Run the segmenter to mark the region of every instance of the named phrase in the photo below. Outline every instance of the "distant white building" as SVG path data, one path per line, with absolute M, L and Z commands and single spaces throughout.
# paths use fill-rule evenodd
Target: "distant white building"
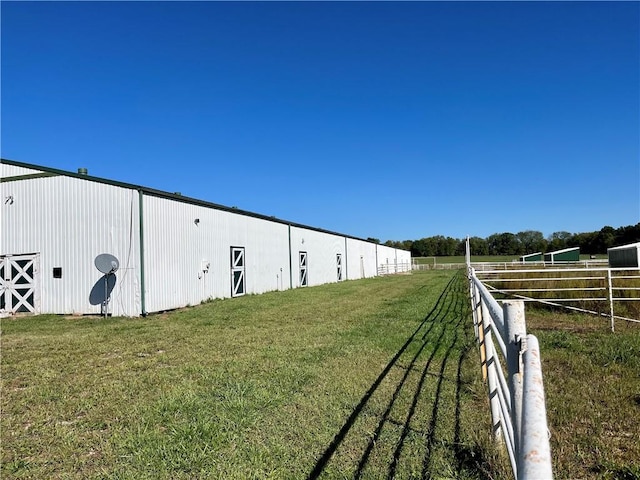
M 104 314 L 135 316 L 198 304 L 206 300 L 311 286 L 410 270 L 410 252 L 372 243 L 362 239 L 140 186 L 88 176 L 82 168 L 76 173 L 1 159 L 1 168 L 0 313 Z M 111 274 L 100 273 L 94 263 L 97 256 L 106 253 L 118 258 L 119 268 Z

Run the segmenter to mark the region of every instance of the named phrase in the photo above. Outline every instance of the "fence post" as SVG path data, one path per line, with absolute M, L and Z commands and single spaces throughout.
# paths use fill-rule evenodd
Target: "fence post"
M 614 317 L 613 294 L 612 281 L 612 272 L 610 268 L 607 271 L 608 288 L 608 292 L 610 307 L 610 317 L 611 331 L 613 332 L 615 331 L 614 322 L 615 322 Z
M 527 335 L 527 350 L 523 353 L 524 374 L 523 385 L 524 383 L 523 411 L 524 421 L 521 442 L 521 449 L 518 459 L 518 466 L 517 471 L 519 479 L 552 479 L 552 466 L 546 414 L 545 398 L 538 340 L 534 335 Z
M 477 297 L 477 289 L 473 280 L 474 275 L 475 277 L 475 272 L 473 268 L 469 267 L 468 269 L 468 273 L 469 287 L 470 297 L 472 304 L 472 314 L 474 326 L 474 332 L 476 340 L 479 340 L 478 326 Z
M 506 360 L 508 373 L 508 381 L 511 398 L 511 412 L 514 437 L 515 451 L 519 450 L 522 421 L 522 402 L 523 386 L 521 356 L 521 341 L 525 341 L 526 332 L 524 308 L 524 302 L 521 300 L 512 300 L 503 302 L 503 312 L 505 332 L 505 343 L 507 352 L 507 356 Z

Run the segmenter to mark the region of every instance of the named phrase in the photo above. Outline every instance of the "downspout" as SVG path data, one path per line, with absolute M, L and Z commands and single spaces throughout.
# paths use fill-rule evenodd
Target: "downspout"
M 374 276 L 378 276 L 379 275 L 378 270 L 378 244 L 375 244 L 375 265 Z
M 139 240 L 140 262 L 141 303 L 141 316 L 147 316 L 145 291 L 146 287 L 145 284 L 144 251 L 144 228 L 143 205 L 143 194 L 142 190 L 138 190 L 139 196 Z
M 348 242 L 347 244 L 347 239 L 346 237 L 344 238 L 345 242 L 345 258 L 343 268 L 344 266 L 345 276 L 344 275 L 346 281 L 347 280 L 349 279 L 348 274 L 348 252 L 347 248 Z
M 396 274 L 399 273 L 398 268 L 398 249 L 396 248 L 394 249 L 395 255 L 395 272 Z
M 289 247 L 289 263 L 290 289 L 293 289 L 293 284 L 292 257 L 291 236 L 291 226 L 289 223 L 288 227 Z

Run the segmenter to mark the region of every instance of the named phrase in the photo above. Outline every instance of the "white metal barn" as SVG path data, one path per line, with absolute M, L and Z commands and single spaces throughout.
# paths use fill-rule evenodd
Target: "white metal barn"
M 2 159 L 0 163 L 2 208 L 0 222 L 0 313 L 109 314 L 120 316 L 135 316 L 197 304 L 208 299 L 240 296 L 376 276 L 380 274 L 410 271 L 410 252 L 372 243 L 362 239 L 135 185 L 89 176 L 81 169 L 74 173 Z M 106 253 L 117 257 L 120 267 L 113 273 L 101 273 L 94 264 L 96 256 Z
M 613 268 L 636 268 L 640 267 L 640 242 L 621 246 L 609 248 L 607 251 L 608 255 L 609 266 Z

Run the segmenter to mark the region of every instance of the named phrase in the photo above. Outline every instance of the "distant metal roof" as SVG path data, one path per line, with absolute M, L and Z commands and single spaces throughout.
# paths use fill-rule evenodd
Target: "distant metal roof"
M 353 236 L 320 228 L 281 219 L 274 216 L 265 215 L 198 199 L 180 194 L 168 192 L 138 185 L 92 176 L 85 173 L 78 173 L 42 166 L 1 158 L 0 163 L 14 166 L 49 173 L 45 176 L 64 176 L 128 189 L 137 190 L 145 194 L 162 198 L 170 199 L 176 201 L 205 207 L 251 217 L 261 219 L 286 225 L 344 237 L 375 244 L 377 243 L 368 240 Z M 35 178 L 36 175 L 21 175 L 16 178 L 24 179 Z M 0 182 L 4 183 L 12 180 L 3 177 Z
M 572 248 L 567 248 L 555 251 L 545 253 L 547 254 L 545 255 L 553 255 L 561 253 L 569 252 L 570 251 L 579 250 L 580 247 L 570 247 Z
M 634 248 L 640 248 L 640 242 L 638 242 L 634 243 L 620 246 L 612 247 L 608 248 L 607 250 L 620 250 Z

